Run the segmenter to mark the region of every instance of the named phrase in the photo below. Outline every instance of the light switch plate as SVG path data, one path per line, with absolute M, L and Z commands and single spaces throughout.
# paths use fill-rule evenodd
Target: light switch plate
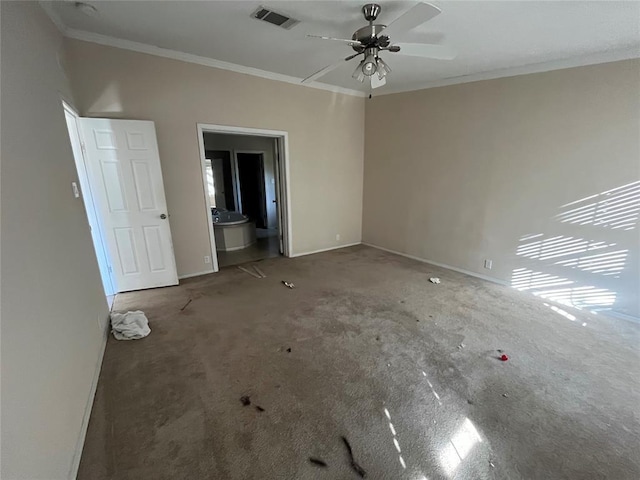
M 71 184 L 74 197 L 77 198 L 81 197 L 80 196 L 80 194 L 78 186 L 76 182 L 72 182 Z

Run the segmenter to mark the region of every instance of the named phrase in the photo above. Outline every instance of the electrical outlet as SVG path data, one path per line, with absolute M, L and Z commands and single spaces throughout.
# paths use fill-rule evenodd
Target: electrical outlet
M 485 259 L 484 262 L 484 268 L 487 269 L 491 270 L 492 268 L 492 260 L 488 259 Z
M 76 182 L 71 182 L 72 190 L 73 194 L 75 198 L 79 198 L 80 196 L 80 194 L 78 186 Z
M 209 256 L 204 256 L 204 263 L 207 264 L 211 263 L 211 257 Z
M 341 234 L 336 234 L 336 241 L 340 241 L 341 236 L 339 235 Z

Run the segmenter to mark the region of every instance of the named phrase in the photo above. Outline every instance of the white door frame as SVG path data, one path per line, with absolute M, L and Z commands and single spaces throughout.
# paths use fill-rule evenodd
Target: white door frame
M 86 211 L 87 218 L 90 228 L 98 232 L 99 241 L 92 241 L 101 275 L 106 281 L 102 281 L 106 296 L 110 301 L 117 292 L 117 287 L 110 263 L 111 261 L 106 246 L 104 238 L 104 234 L 100 224 L 99 217 L 88 176 L 87 171 L 84 147 L 82 143 L 82 134 L 80 126 L 78 122 L 79 114 L 70 104 L 63 100 L 62 103 L 64 111 L 74 118 L 77 138 L 75 140 L 79 143 L 73 147 L 74 156 L 76 168 L 80 185 L 80 193 L 84 202 Z M 74 138 L 70 135 L 70 141 L 74 142 Z M 76 158 L 76 151 L 80 154 Z M 111 307 L 111 300 L 109 304 Z
M 280 181 L 279 185 L 280 189 L 279 195 L 280 201 L 278 208 L 284 220 L 280 228 L 283 244 L 283 254 L 286 258 L 291 256 L 292 248 L 292 234 L 290 184 L 289 151 L 288 132 L 283 131 L 211 124 L 197 123 L 197 131 L 201 162 L 201 172 L 203 192 L 206 207 L 205 216 L 208 228 L 210 239 L 211 255 L 214 273 L 219 271 L 211 211 L 206 176 L 204 132 L 227 134 L 260 136 L 274 138 L 278 146 L 277 150 L 281 155 L 277 174 Z

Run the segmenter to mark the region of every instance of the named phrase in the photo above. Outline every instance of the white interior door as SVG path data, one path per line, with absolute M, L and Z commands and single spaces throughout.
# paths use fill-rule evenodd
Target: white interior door
M 112 263 L 113 272 L 119 292 L 174 285 L 178 282 L 154 124 L 150 121 L 79 118 L 89 180 Z

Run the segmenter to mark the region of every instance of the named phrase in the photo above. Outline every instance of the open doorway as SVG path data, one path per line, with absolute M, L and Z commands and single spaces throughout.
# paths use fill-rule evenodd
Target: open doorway
M 198 125 L 198 132 L 200 137 L 204 184 L 211 240 L 214 269 L 288 254 L 289 228 L 286 188 L 287 182 L 285 153 L 286 149 L 286 132 L 278 132 L 206 125 Z
M 104 238 L 100 227 L 96 208 L 82 151 L 82 144 L 78 122 L 79 115 L 68 103 L 62 102 L 75 164 L 78 175 L 79 187 L 74 182 L 72 186 L 75 197 L 82 197 L 91 233 L 91 236 L 103 287 L 108 304 L 110 309 L 117 291 Z

